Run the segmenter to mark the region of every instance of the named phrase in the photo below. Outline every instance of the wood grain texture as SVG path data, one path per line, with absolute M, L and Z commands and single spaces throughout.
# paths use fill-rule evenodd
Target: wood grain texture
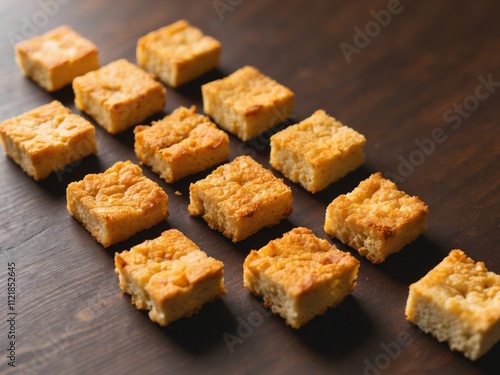
M 15 261 L 17 273 L 17 368 L 7 368 L 4 349 L 0 358 L 0 372 L 11 374 L 199 374 L 379 374 L 493 374 L 500 366 L 500 345 L 496 345 L 487 355 L 473 363 L 405 321 L 404 310 L 409 286 L 436 265 L 452 248 L 462 248 L 472 259 L 483 261 L 490 270 L 500 273 L 498 249 L 500 212 L 499 84 L 479 89 L 484 99 L 474 99 L 483 80 L 500 81 L 500 30 L 498 26 L 499 2 L 450 1 L 426 2 L 402 0 L 386 26 L 375 26 L 373 13 L 388 9 L 388 1 L 286 1 L 164 1 L 112 0 L 32 1 L 2 0 L 0 7 L 0 121 L 57 98 L 77 113 L 70 87 L 49 95 L 22 75 L 15 63 L 12 40 L 30 35 L 29 25 L 39 34 L 66 23 L 99 46 L 101 65 L 123 57 L 135 62 L 136 40 L 146 33 L 183 17 L 222 42 L 223 50 L 219 68 L 176 90 L 167 88 L 167 103 L 161 116 L 182 105 L 202 107 L 200 85 L 229 74 L 244 65 L 253 65 L 296 92 L 296 109 L 290 122 L 298 122 L 321 108 L 366 136 L 366 162 L 360 169 L 314 196 L 287 180 L 294 193 L 294 212 L 287 220 L 236 245 L 187 213 L 189 183 L 205 176 L 207 171 L 168 186 L 146 167 L 143 173 L 159 183 L 170 196 L 170 217 L 163 223 L 105 251 L 66 211 L 65 186 L 89 173 L 102 171 L 119 160 L 135 159 L 132 130 L 113 137 L 97 126 L 99 153 L 71 166 L 71 170 L 36 184 L 5 156 L 0 157 L 0 256 L 1 320 L 6 316 L 6 263 Z M 321 238 L 328 238 L 323 229 L 325 208 L 335 196 L 349 191 L 376 170 L 397 178 L 399 188 L 424 200 L 430 208 L 427 233 L 381 265 L 373 265 L 336 240 L 328 239 L 342 249 L 353 253 L 361 262 L 357 289 L 336 308 L 296 331 L 287 327 L 281 318 L 272 315 L 242 285 L 242 264 L 247 253 L 297 225 L 309 227 Z M 224 262 L 227 296 L 205 307 L 195 316 L 162 329 L 131 305 L 129 297 L 121 293 L 114 270 L 113 254 L 159 234 L 167 228 L 178 228 L 210 255 Z M 269 133 L 244 144 L 231 136 L 231 158 L 247 153 L 269 168 Z M 354 46 L 357 29 L 373 28 L 367 45 L 346 59 L 339 45 L 344 42 Z M 438 133 L 440 141 L 419 159 L 418 144 Z M 384 349 L 406 336 L 408 344 L 386 356 Z M 7 347 L 6 324 L 0 324 L 1 349 Z M 401 169 L 402 159 L 416 163 L 411 172 Z M 220 17 L 216 7 L 226 4 L 226 11 Z M 228 337 L 238 340 L 228 345 Z

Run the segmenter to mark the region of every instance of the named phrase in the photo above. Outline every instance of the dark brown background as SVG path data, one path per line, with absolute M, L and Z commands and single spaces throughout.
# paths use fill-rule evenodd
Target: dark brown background
M 17 367 L 8 373 L 73 374 L 253 373 L 402 374 L 463 374 L 492 373 L 499 368 L 500 345 L 474 364 L 405 321 L 404 310 L 409 284 L 423 276 L 453 248 L 461 248 L 476 260 L 483 260 L 491 271 L 500 272 L 499 241 L 499 196 L 498 87 L 484 100 L 473 99 L 481 76 L 500 82 L 500 29 L 497 24 L 500 8 L 497 1 L 401 1 L 399 14 L 393 14 L 388 25 L 376 32 L 371 11 L 387 10 L 387 1 L 295 1 L 279 2 L 226 0 L 214 1 L 129 1 L 65 0 L 50 8 L 41 5 L 55 1 L 2 0 L 0 7 L 0 120 L 7 119 L 57 98 L 76 112 L 70 87 L 51 95 L 23 77 L 14 60 L 12 40 L 43 32 L 67 23 L 99 46 L 101 65 L 122 57 L 134 62 L 136 40 L 146 33 L 183 17 L 223 43 L 221 68 L 177 90 L 167 89 L 167 104 L 160 118 L 180 105 L 196 104 L 201 112 L 200 84 L 226 75 L 249 63 L 296 92 L 296 108 L 292 121 L 300 121 L 320 107 L 367 137 L 365 166 L 315 196 L 289 181 L 295 197 L 294 212 L 288 220 L 236 245 L 187 214 L 189 183 L 205 176 L 208 171 L 169 186 L 145 167 L 144 174 L 161 184 L 170 197 L 171 214 L 167 221 L 105 251 L 66 211 L 65 187 L 88 173 L 103 171 L 118 160 L 135 160 L 132 130 L 113 137 L 97 126 L 99 155 L 87 158 L 70 169 L 37 184 L 6 157 L 0 157 L 1 268 L 0 339 L 1 344 L 0 373 L 11 369 L 6 366 L 7 331 L 6 264 L 15 261 L 17 276 Z M 260 247 L 295 226 L 309 226 L 319 237 L 327 238 L 323 229 L 325 206 L 338 195 L 349 191 L 376 170 L 395 177 L 402 159 L 411 157 L 421 164 L 397 183 L 401 189 L 424 200 L 430 208 L 427 233 L 381 265 L 373 265 L 362 258 L 357 289 L 336 308 L 297 331 L 288 328 L 281 318 L 270 315 L 242 286 L 242 262 L 250 249 Z M 161 328 L 132 306 L 129 297 L 121 293 L 114 270 L 113 254 L 157 235 L 169 227 L 181 230 L 209 254 L 225 262 L 227 294 L 222 300 L 205 306 L 195 317 Z M 266 137 L 244 144 L 231 136 L 231 158 L 248 153 L 269 168 Z M 367 24 L 376 35 L 347 62 L 339 46 L 343 42 L 353 45 L 357 26 L 363 30 Z M 437 127 L 443 129 L 447 141 L 435 145 L 435 150 L 419 160 L 415 141 L 430 138 Z M 459 123 L 445 114 L 465 100 L 470 109 Z M 397 352 L 394 342 L 406 334 L 410 343 Z M 392 347 L 396 356 L 385 362 L 384 345 Z M 230 347 L 224 340 L 229 334 L 242 339 Z M 220 17 L 215 7 L 228 6 Z M 333 240 L 343 251 L 350 249 Z

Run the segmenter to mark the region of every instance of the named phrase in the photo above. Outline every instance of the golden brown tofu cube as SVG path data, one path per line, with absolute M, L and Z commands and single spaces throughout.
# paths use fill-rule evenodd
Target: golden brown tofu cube
M 292 113 L 295 101 L 294 93 L 284 86 L 276 82 L 253 67 L 245 66 L 227 77 L 202 85 L 202 91 L 204 112 L 213 118 L 219 126 L 240 138 L 241 140 L 246 141 L 262 133 L 266 130 L 286 120 Z
M 412 322 L 425 332 L 431 334 L 440 341 L 447 341 L 451 349 L 463 352 L 466 357 L 472 360 L 478 359 L 500 340 L 500 275 L 488 271 L 483 262 L 475 262 L 461 250 L 457 249 L 451 251 L 449 255 L 421 279 L 410 286 L 406 309 L 406 319 Z
M 30 78 L 43 88 L 49 92 L 57 90 L 72 83 L 73 79 L 88 72 L 99 68 L 98 51 L 97 47 L 90 41 L 81 36 L 68 26 L 61 26 L 40 36 L 36 36 L 27 40 L 20 42 L 15 46 L 16 52 L 16 59 L 24 74 Z
M 168 217 L 168 196 L 158 184 L 143 175 L 140 167 L 129 161 L 124 162 L 117 162 L 103 173 L 86 175 L 83 180 L 70 183 L 67 188 L 67 209 L 92 235 L 95 239 L 105 247 L 109 247 L 159 223 Z
M 124 59 L 119 59 L 95 71 L 90 72 L 73 80 L 73 88 L 75 95 L 75 103 L 78 108 L 91 116 L 104 128 L 111 134 L 117 134 L 143 121 L 148 117 L 162 110 L 166 102 L 166 91 L 162 84 L 156 81 L 151 75 Z
M 160 325 L 165 326 L 178 319 L 191 316 L 199 310 L 203 304 L 220 298 L 225 293 L 222 262 L 208 256 L 193 242 L 177 230 L 173 229 L 162 232 L 160 237 L 151 240 L 147 240 L 127 251 L 115 254 L 115 271 L 119 276 L 120 289 L 131 295 L 132 302 L 139 310 L 149 310 L 149 318 Z
M 266 307 L 270 307 L 272 311 L 285 319 L 287 324 L 294 328 L 299 328 L 316 316 L 321 315 L 344 299 L 355 287 L 359 263 L 351 254 L 341 251 L 327 241 L 316 237 L 313 232 L 306 228 L 300 227 L 287 232 L 281 238 L 273 240 L 259 250 L 252 250 L 244 262 L 244 286 L 254 294 L 263 298 Z
M 241 241 L 265 227 L 274 225 L 291 214 L 293 198 L 290 188 L 279 179 L 249 156 L 239 156 L 231 162 L 220 166 L 204 179 L 198 181 L 190 186 L 190 203 L 188 207 L 191 216 L 202 216 L 212 229 L 220 231 L 234 242 Z
M 171 114 L 166 116 L 160 121 L 153 122 L 152 126 L 136 126 L 134 130 L 135 136 L 134 150 L 139 160 L 149 166 L 167 182 L 172 183 L 184 177 L 204 170 L 226 160 L 229 153 L 229 137 L 205 116 L 195 113 L 197 107 L 193 106 L 189 109 L 180 106 Z
M 172 24 L 149 33 L 138 40 L 136 52 L 138 65 L 155 75 L 166 84 L 174 88 L 178 87 L 198 77 L 216 67 L 219 62 L 221 46 L 219 42 L 210 36 L 205 36 L 201 31 L 183 19 Z
M 6 154 L 11 158 L 29 175 L 36 181 L 46 178 L 53 172 L 61 170 L 70 164 L 86 156 L 98 152 L 95 140 L 95 127 L 82 117 L 72 114 L 70 110 L 56 100 L 48 104 L 38 107 L 19 116 L 5 121 L 0 124 L 0 137 Z
M 327 207 L 324 229 L 330 235 L 338 239 L 357 250 L 363 256 L 374 263 L 381 263 L 391 254 L 399 251 L 407 244 L 414 240 L 425 231 L 428 208 L 418 197 L 410 196 L 399 190 L 394 183 L 382 177 L 381 173 L 375 173 L 361 183 L 350 193 L 335 198 Z

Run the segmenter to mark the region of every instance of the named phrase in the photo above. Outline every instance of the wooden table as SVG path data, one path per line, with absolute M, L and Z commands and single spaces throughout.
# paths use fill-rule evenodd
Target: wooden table
M 181 105 L 202 107 L 200 85 L 227 75 L 246 64 L 255 66 L 296 93 L 296 108 L 291 121 L 296 123 L 321 108 L 366 136 L 366 162 L 360 169 L 314 196 L 288 180 L 296 200 L 291 218 L 236 245 L 187 213 L 189 183 L 206 176 L 207 171 L 168 186 L 146 167 L 143 173 L 159 183 L 170 196 L 170 217 L 163 223 L 105 251 L 66 210 L 65 186 L 89 173 L 102 171 L 121 159 L 138 162 L 133 152 L 133 130 L 114 137 L 97 127 L 99 153 L 39 183 L 34 182 L 6 157 L 0 157 L 1 334 L 0 372 L 10 374 L 367 374 L 470 374 L 493 373 L 500 368 L 500 344 L 474 364 L 406 321 L 404 311 L 409 286 L 433 268 L 451 249 L 461 248 L 477 261 L 484 261 L 490 270 L 500 273 L 499 240 L 499 159 L 500 37 L 498 1 L 438 1 L 360 1 L 276 2 L 231 0 L 193 1 L 2 0 L 0 7 L 0 120 L 10 118 L 56 98 L 76 112 L 71 87 L 49 95 L 22 75 L 14 60 L 13 42 L 67 23 L 99 46 L 101 65 L 123 57 L 135 62 L 136 40 L 146 33 L 184 17 L 223 44 L 220 68 L 176 90 L 169 89 L 163 116 Z M 307 226 L 321 238 L 328 238 L 323 229 L 325 208 L 337 195 L 351 191 L 360 181 L 378 170 L 395 181 L 401 189 L 424 200 L 430 208 L 427 232 L 382 265 L 373 265 L 336 240 L 328 239 L 362 261 L 356 290 L 336 308 L 296 331 L 288 327 L 242 286 L 242 263 L 250 249 L 258 248 L 296 226 Z M 209 254 L 224 262 L 227 295 L 217 302 L 205 306 L 197 315 L 162 329 L 131 305 L 130 298 L 119 290 L 112 254 L 158 235 L 169 227 L 181 230 Z M 7 264 L 15 262 L 16 286 L 16 369 L 7 367 Z M 231 136 L 231 158 L 247 153 L 269 168 L 268 135 L 246 143 Z

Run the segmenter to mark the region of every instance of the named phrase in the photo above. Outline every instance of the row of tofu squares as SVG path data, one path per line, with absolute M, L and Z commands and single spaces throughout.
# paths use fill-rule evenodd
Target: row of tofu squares
M 348 252 L 343 252 L 305 227 L 297 227 L 259 249 L 250 251 L 243 264 L 243 284 L 252 293 L 264 299 L 265 305 L 296 329 L 339 303 L 355 289 L 360 262 Z M 500 338 L 500 276 L 487 270 L 483 262 L 475 262 L 457 248 L 424 277 L 410 286 L 405 312 L 406 318 L 441 341 L 447 341 L 451 349 L 463 352 L 470 360 L 476 360 L 488 351 Z M 148 310 L 150 319 L 164 326 L 199 311 L 203 304 L 221 298 L 225 293 L 223 263 L 207 254 L 177 229 L 164 231 L 158 238 L 146 241 L 115 255 L 115 271 L 119 276 L 120 289 L 132 296 L 132 302 L 139 310 Z M 270 172 L 248 156 L 241 156 L 218 168 L 206 178 L 191 185 L 189 212 L 194 216 L 202 216 L 212 228 L 237 241 L 247 237 L 263 226 L 274 224 L 290 214 L 292 200 L 290 189 Z M 117 163 L 102 174 L 87 175 L 82 181 L 70 183 L 67 190 L 68 210 L 105 246 L 165 219 L 168 214 L 168 197 L 158 185 L 142 175 L 140 167 L 128 161 Z M 419 234 L 414 231 L 422 223 L 411 221 L 401 226 L 395 225 L 387 238 L 387 228 L 381 232 L 373 231 L 373 225 L 390 209 L 393 223 L 405 221 L 414 201 L 420 207 L 420 202 L 398 190 L 395 185 L 377 173 L 371 176 L 351 192 L 333 200 L 326 212 L 325 231 L 356 248 L 360 237 L 367 240 L 357 250 L 373 262 L 381 262 L 398 245 L 406 243 Z
M 318 238 L 309 228 L 297 227 L 258 250 L 251 250 L 243 264 L 243 284 L 252 293 L 264 299 L 265 305 L 296 329 L 335 306 L 355 289 L 360 262 L 349 253 L 340 251 L 326 240 Z M 483 262 L 475 262 L 457 248 L 424 277 L 410 286 L 405 312 L 406 318 L 441 341 L 447 341 L 451 349 L 459 351 L 472 360 L 478 359 L 500 340 L 500 276 L 487 270 Z M 118 275 L 121 289 L 132 296 L 132 301 L 138 309 L 149 310 L 150 319 L 162 326 L 197 312 L 203 304 L 221 298 L 225 293 L 222 262 L 210 257 L 177 229 L 162 232 L 160 237 L 142 243 L 115 255 L 115 271 Z M 194 216 L 202 216 L 210 227 L 237 241 L 246 238 L 263 226 L 272 225 L 290 214 L 292 200 L 290 189 L 270 172 L 248 156 L 241 156 L 218 168 L 206 178 L 191 185 L 189 212 Z M 355 248 L 375 264 L 419 234 L 419 225 L 426 225 L 415 218 L 410 219 L 412 210 L 416 215 L 423 202 L 398 190 L 394 184 L 377 173 L 362 182 L 352 192 L 335 198 L 327 208 L 324 230 Z M 67 188 L 68 210 L 97 238 L 121 240 L 124 231 L 138 231 L 137 225 L 150 226 L 167 216 L 168 196 L 152 181 L 143 176 L 139 167 L 128 161 L 118 163 L 101 175 L 88 175 L 82 181 L 71 183 Z M 385 220 L 385 224 L 393 226 L 373 230 Z M 88 198 L 89 189 L 96 196 Z
M 166 100 L 166 91 L 151 75 L 122 59 L 99 69 L 96 46 L 65 26 L 16 45 L 17 59 L 25 74 L 47 90 L 52 91 L 73 83 L 76 106 L 89 114 L 110 133 L 115 134 L 125 130 L 164 108 Z M 382 262 L 390 254 L 399 250 L 423 232 L 428 208 L 417 198 L 408 196 L 376 173 L 350 193 L 336 198 L 328 207 L 324 230 L 356 249 L 374 263 Z M 364 137 L 321 111 L 317 111 L 310 118 L 273 136 L 270 164 L 287 177 L 312 192 L 319 191 L 362 164 Z M 96 152 L 93 126 L 55 102 L 16 118 L 0 124 L 0 133 L 6 153 L 37 180 L 84 156 Z M 152 126 L 136 126 L 136 152 L 139 158 L 167 181 L 171 182 L 227 160 L 227 136 L 205 117 L 195 113 L 195 109 L 180 108 Z M 252 67 L 244 67 L 227 77 L 202 86 L 204 110 L 223 128 L 245 141 L 284 121 L 293 110 L 294 96 L 292 92 Z M 230 180 L 231 167 L 236 166 L 236 175 L 243 176 L 237 165 L 242 161 L 246 166 L 256 162 L 247 157 L 241 157 L 218 169 L 206 179 L 191 186 L 189 211 L 195 216 L 202 215 L 211 227 L 219 230 L 236 242 L 248 237 L 264 226 L 272 225 L 291 213 L 291 192 L 282 191 L 281 210 L 270 212 L 265 200 L 273 195 L 256 184 L 245 182 L 241 185 Z M 148 184 L 145 180 L 124 193 L 122 184 L 132 178 L 134 173 L 117 174 L 115 183 L 101 189 L 99 175 L 88 175 L 84 191 L 73 185 L 68 187 L 68 208 L 105 247 L 143 229 L 130 222 L 118 224 L 123 217 L 140 217 L 151 208 L 165 206 L 143 221 L 147 228 L 166 218 L 168 196 L 159 194 L 143 199 L 139 198 Z M 183 20 L 140 38 L 137 47 L 138 64 L 172 87 L 178 87 L 218 65 L 220 44 Z M 325 306 L 317 306 L 305 315 L 275 311 L 284 317 L 290 325 L 298 327 L 324 310 Z M 202 194 L 222 186 L 222 201 L 231 201 L 207 211 L 205 205 L 211 194 Z M 342 290 L 335 304 L 352 290 L 355 274 L 351 266 Z M 463 351 L 474 360 L 480 353 L 449 338 L 452 348 Z M 224 144 L 208 157 L 201 152 L 200 145 Z M 185 160 L 173 151 L 187 148 L 195 151 L 191 160 Z M 255 217 L 252 225 L 239 220 L 252 215 L 257 207 L 264 213 Z M 161 322 L 150 301 L 141 307 L 149 309 L 153 320 Z M 103 174 L 113 174 L 113 169 L 128 169 L 130 163 L 118 163 Z M 215 222 L 216 213 L 228 214 L 226 225 Z M 244 187 L 245 192 L 262 199 L 258 203 L 243 195 L 235 196 Z M 182 123 L 187 118 L 186 124 L 173 127 L 190 129 L 172 133 L 171 125 Z M 481 355 L 493 340 L 489 334 L 488 345 L 480 345 Z M 177 172 L 164 160 L 177 161 Z M 125 288 L 126 280 L 120 272 L 120 285 Z M 269 212 L 273 214 L 271 222 L 266 221 Z M 203 141 L 199 135 L 212 134 Z M 252 290 L 250 284 L 245 275 L 245 285 Z M 199 165 L 211 159 L 212 165 Z M 278 186 L 264 179 L 273 189 Z M 93 214 L 102 219 L 95 222 Z
M 293 196 L 289 186 L 249 156 L 239 156 L 232 161 L 218 167 L 206 177 L 190 184 L 188 212 L 195 217 L 202 217 L 212 229 L 219 231 L 235 243 L 248 238 L 263 228 L 275 225 L 292 214 Z M 327 233 L 354 248 L 373 263 L 381 263 L 391 254 L 396 252 L 415 239 L 425 230 L 428 208 L 422 201 L 399 190 L 394 183 L 382 177 L 380 173 L 376 173 L 360 183 L 351 193 L 338 196 L 327 206 L 324 228 Z M 67 205 L 69 212 L 87 228 L 98 242 L 107 247 L 127 239 L 138 232 L 149 228 L 165 220 L 168 216 L 168 195 L 159 185 L 142 174 L 141 168 L 130 161 L 116 163 L 103 173 L 86 175 L 83 180 L 70 183 L 67 188 Z
M 241 156 L 215 170 L 206 178 L 190 185 L 190 212 L 195 216 L 203 216 L 212 228 L 217 228 L 235 242 L 241 241 L 264 227 L 273 225 L 291 214 L 293 200 L 291 189 L 283 181 L 248 156 Z M 397 251 L 416 238 L 425 230 L 428 208 L 421 200 L 399 191 L 394 184 L 377 173 L 361 184 L 348 197 L 340 196 L 331 205 L 325 226 L 331 234 L 359 250 L 361 254 L 376 263 L 383 261 L 387 255 Z M 55 101 L 0 124 L 0 133 L 6 153 L 28 173 L 38 179 L 84 156 L 96 151 L 94 128 L 90 123 Z M 225 160 L 228 156 L 228 137 L 204 116 L 194 113 L 194 108 L 189 109 L 181 107 L 154 126 L 136 126 L 134 149 L 139 159 L 168 181 L 172 181 L 184 175 L 200 171 Z M 88 209 L 104 210 L 105 224 L 111 225 L 107 214 L 113 205 L 131 209 L 111 224 L 117 227 L 116 237 L 95 236 L 105 246 L 124 240 L 143 228 L 126 229 L 128 219 L 134 225 L 153 225 L 166 218 L 167 196 L 159 186 L 143 176 L 141 170 L 118 164 L 101 175 L 87 175 L 81 183 L 73 183 L 68 186 L 68 197 L 75 189 L 75 200 L 93 205 Z M 282 156 L 275 165 L 286 174 L 284 166 L 289 168 L 291 179 L 296 171 L 301 171 L 298 177 L 308 181 L 316 181 L 316 175 L 324 179 L 325 165 L 321 164 L 303 168 L 304 163 L 291 152 L 282 152 L 294 142 L 285 142 L 280 147 Z M 340 149 L 326 165 L 331 167 L 332 163 L 347 163 L 351 168 L 350 156 Z M 128 170 L 134 170 L 142 177 L 135 176 L 130 186 L 126 184 L 127 178 L 133 176 Z M 148 217 L 138 221 L 131 211 Z M 139 200 L 141 188 L 145 189 L 146 200 Z M 272 137 L 296 130 L 290 127 Z M 342 229 L 344 225 L 352 228 L 347 232 Z M 311 117 L 328 115 L 321 112 Z M 152 216 L 161 211 L 163 216 Z M 311 150 L 301 149 L 307 154 Z M 156 189 L 149 188 L 152 183 Z
M 105 129 L 112 134 L 124 131 L 163 109 L 166 102 L 166 89 L 151 75 L 122 58 L 99 69 L 96 46 L 66 26 L 62 26 L 41 36 L 16 44 L 17 59 L 24 72 L 43 87 L 52 90 L 73 83 L 76 107 L 89 114 Z M 318 192 L 364 163 L 363 145 L 365 137 L 320 110 L 301 123 L 274 136 L 270 163 L 291 180 L 300 183 L 310 192 Z M 245 141 L 286 120 L 294 108 L 294 93 L 252 67 L 246 66 L 228 76 L 202 86 L 203 110 L 223 129 Z M 227 158 L 228 140 L 207 117 L 180 109 L 150 128 L 136 127 L 136 151 L 142 154 L 141 161 L 150 166 L 170 183 L 221 162 Z M 67 121 L 44 123 L 45 118 L 34 118 L 39 112 L 50 117 L 50 111 L 45 109 L 6 121 L 0 127 L 0 134 L 9 155 L 19 154 L 17 158 L 27 164 L 25 170 L 37 180 L 44 178 L 52 172 L 96 150 L 91 143 L 91 127 L 70 116 L 74 138 L 68 130 Z M 141 66 L 174 88 L 217 66 L 220 52 L 220 43 L 182 20 L 153 32 L 139 39 L 137 46 L 137 61 Z M 14 138 L 25 133 L 31 144 L 41 139 L 49 143 L 50 134 L 41 134 L 40 129 L 51 131 L 55 142 L 60 140 L 60 132 L 64 133 L 71 147 L 57 161 L 37 154 L 37 162 L 31 162 L 36 156 L 23 155 Z M 53 113 L 63 115 L 63 110 L 52 106 Z M 301 169 L 289 161 L 298 157 Z M 84 143 L 87 147 L 79 146 L 75 152 L 75 142 Z M 170 160 L 160 164 L 158 155 Z M 188 148 L 190 156 L 181 158 Z
M 350 254 L 339 250 L 327 241 L 316 237 L 312 231 L 303 227 L 297 227 L 259 249 L 250 251 L 243 264 L 243 284 L 251 293 L 263 298 L 266 306 L 284 319 L 290 327 L 297 329 L 341 302 L 356 287 L 359 262 Z M 500 276 L 487 270 L 482 262 L 475 262 L 462 251 L 455 249 L 420 280 L 410 285 L 405 311 L 406 319 L 441 341 L 446 341 L 452 350 L 463 352 L 471 361 L 480 358 L 499 340 L 498 326 L 499 302 L 497 297 Z M 165 326 L 180 318 L 189 317 L 200 310 L 203 304 L 219 299 L 227 292 L 224 286 L 224 263 L 209 256 L 193 242 L 176 229 L 164 231 L 158 238 L 146 241 L 120 253 L 115 253 L 115 271 L 118 275 L 120 288 L 132 296 L 132 302 L 139 310 L 148 310 L 151 320 Z
M 76 106 L 89 114 L 111 134 L 123 131 L 163 109 L 166 100 L 164 87 L 143 70 L 122 59 L 99 69 L 96 46 L 68 27 L 63 26 L 41 36 L 19 43 L 16 47 L 18 61 L 26 74 L 48 90 L 73 82 Z M 319 109 L 310 117 L 273 135 L 271 139 L 270 164 L 288 178 L 313 193 L 323 189 L 364 163 L 364 137 Z M 55 101 L 0 124 L 0 135 L 6 153 L 37 181 L 75 161 L 97 151 L 94 128 L 90 123 Z M 196 113 L 196 109 L 181 107 L 150 126 L 136 126 L 134 149 L 139 160 L 150 167 L 169 183 L 224 162 L 229 155 L 229 137 L 207 117 Z M 285 120 L 294 107 L 294 93 L 252 67 L 244 67 L 227 77 L 202 86 L 204 109 L 223 128 L 246 140 Z M 221 44 L 182 20 L 143 36 L 137 43 L 137 59 L 139 64 L 174 87 L 213 68 L 218 62 Z M 382 262 L 387 254 L 397 251 L 424 231 L 428 208 L 417 197 L 408 197 L 407 208 L 414 214 L 410 217 L 392 212 L 379 212 L 375 231 L 391 241 L 376 244 L 387 251 L 367 252 L 363 243 L 349 241 L 374 262 Z M 242 230 L 223 230 L 234 242 L 244 239 L 264 226 L 272 225 L 291 213 L 291 190 L 285 185 L 271 187 L 283 191 L 273 195 L 285 197 L 276 201 L 283 206 L 275 215 L 268 215 L 259 183 L 254 196 L 250 207 L 237 207 L 243 203 L 224 186 L 227 203 L 242 218 L 250 214 L 253 225 L 246 224 Z M 236 167 L 237 172 L 251 179 L 256 175 Z M 396 230 L 394 218 L 399 216 L 401 230 Z M 252 184 L 247 181 L 243 184 L 248 190 Z M 258 208 L 263 216 L 254 216 Z M 404 239 L 394 234 L 403 233 Z M 414 229 L 409 233 L 408 224 Z
M 151 32 L 137 40 L 136 59 L 140 68 L 124 59 L 120 59 L 100 68 L 98 58 L 98 50 L 96 46 L 67 26 L 62 26 L 42 35 L 16 44 L 16 58 L 23 72 L 46 90 L 54 91 L 72 83 L 75 95 L 76 106 L 90 115 L 111 134 L 116 134 L 136 125 L 151 115 L 162 110 L 166 102 L 166 89 L 155 79 L 159 79 L 171 87 L 175 88 L 192 80 L 215 68 L 219 63 L 221 47 L 219 42 L 184 20 L 179 21 Z M 222 127 L 245 141 L 260 134 L 265 130 L 285 120 L 292 112 L 295 100 L 293 92 L 252 67 L 247 66 L 222 79 L 203 85 L 204 110 Z
M 306 228 L 299 227 L 270 242 L 259 250 L 251 250 L 243 265 L 244 286 L 259 297 L 291 327 L 298 328 L 335 306 L 354 290 L 360 262 L 350 254 L 341 251 Z M 500 340 L 500 276 L 487 270 L 483 262 L 475 263 L 460 250 L 453 250 L 443 261 L 419 281 L 411 285 L 406 308 L 406 318 L 442 341 L 448 341 L 451 348 L 462 352 L 472 360 L 479 358 Z M 115 255 L 115 264 L 122 290 L 132 295 L 132 302 L 140 309 L 148 310 L 151 320 L 164 325 L 198 311 L 202 304 L 219 298 L 226 293 L 223 284 L 223 263 L 208 256 L 176 229 L 163 233 L 159 238 L 145 242 Z M 291 214 L 293 199 L 290 188 L 268 170 L 248 156 L 239 156 L 229 163 L 223 164 L 206 177 L 190 185 L 190 203 L 187 209 L 192 216 L 201 216 L 210 227 L 237 242 L 247 238 L 264 227 L 274 225 Z M 380 263 L 424 232 L 427 208 L 423 202 L 398 190 L 395 184 L 376 173 L 360 183 L 351 193 L 338 196 L 326 208 L 324 231 L 354 248 L 373 263 Z M 128 161 L 117 163 L 102 174 L 87 175 L 83 180 L 69 184 L 67 190 L 68 211 L 77 219 L 106 247 L 166 219 L 168 215 L 168 196 L 156 183 L 143 176 L 140 167 Z
M 365 158 L 363 150 L 365 139 L 361 134 L 337 121 L 322 110 L 318 110 L 305 120 L 275 133 L 271 138 L 270 164 L 290 180 L 300 184 L 307 190 L 314 193 L 324 189 L 364 163 Z M 5 152 L 35 180 L 41 180 L 79 159 L 97 152 L 94 126 L 81 116 L 77 115 L 58 101 L 57 100 L 0 123 L 0 136 Z M 210 168 L 227 160 L 229 155 L 229 136 L 206 116 L 196 113 L 196 106 L 190 108 L 180 107 L 159 121 L 153 121 L 151 126 L 139 125 L 134 128 L 134 150 L 140 161 L 150 167 L 168 183 L 173 183 L 182 178 Z
M 43 35 L 20 43 L 16 47 L 18 62 L 27 75 L 50 91 L 73 82 L 76 106 L 89 114 L 111 134 L 123 131 L 163 109 L 166 100 L 164 87 L 145 71 L 123 59 L 99 68 L 96 46 L 66 26 L 62 26 Z M 310 117 L 273 135 L 271 139 L 270 165 L 314 194 L 358 167 L 364 162 L 364 136 L 319 109 Z M 6 153 L 37 181 L 87 155 L 97 152 L 94 127 L 88 121 L 72 113 L 59 102 L 55 101 L 0 124 L 0 135 Z M 139 160 L 150 167 L 169 183 L 224 162 L 229 155 L 229 137 L 207 117 L 196 113 L 194 108 L 181 107 L 150 126 L 136 126 L 134 149 Z M 202 85 L 203 108 L 223 128 L 247 140 L 287 118 L 294 105 L 294 95 L 291 91 L 248 65 L 225 78 Z M 220 43 L 182 20 L 145 35 L 137 42 L 137 59 L 140 65 L 174 87 L 202 74 L 217 65 L 220 52 Z M 273 225 L 291 213 L 292 199 L 290 189 L 270 173 L 254 173 L 253 168 L 237 168 L 235 179 L 250 180 L 234 186 L 243 186 L 254 195 L 249 206 L 228 188 L 230 183 L 223 184 L 224 200 L 230 209 L 227 213 L 250 219 L 242 228 L 229 230 L 219 223 L 210 223 L 236 242 L 242 240 L 265 226 Z M 343 238 L 374 262 L 380 262 L 423 232 L 428 208 L 417 198 L 408 196 L 384 179 L 385 184 L 409 199 L 402 204 L 413 214 L 404 216 L 397 206 L 381 208 L 370 216 L 376 221 L 364 223 L 366 227 L 373 227 L 384 240 L 368 247 L 377 251 L 366 251 L 365 241 Z M 263 188 L 263 182 L 254 178 L 265 174 L 274 183 Z M 276 212 L 267 210 L 274 202 L 279 208 Z M 394 206 L 395 198 L 388 195 L 387 199 Z M 195 201 L 190 206 L 194 215 Z M 228 182 L 233 176 L 225 176 Z M 338 208 L 336 214 L 345 211 Z M 198 215 L 204 215 L 200 207 Z M 347 216 L 339 219 L 346 222 Z M 371 191 L 375 197 L 379 192 Z

